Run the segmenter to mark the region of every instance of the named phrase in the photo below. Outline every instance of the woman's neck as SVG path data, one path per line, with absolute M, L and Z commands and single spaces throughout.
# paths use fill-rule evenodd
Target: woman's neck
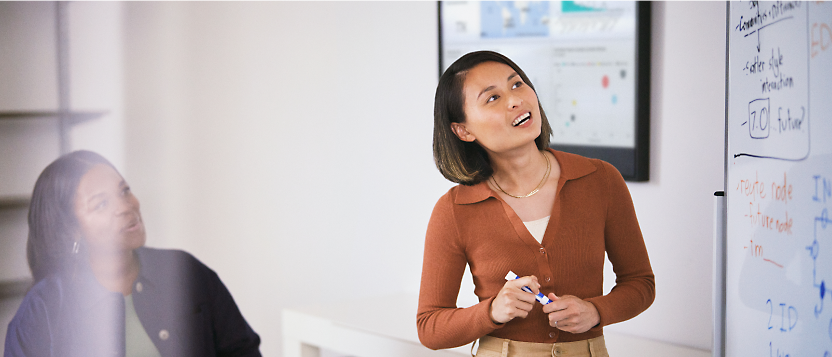
M 106 289 L 113 292 L 119 292 L 126 296 L 132 292 L 132 285 L 138 277 L 140 268 L 139 262 L 135 254 L 131 249 L 127 251 L 91 252 L 89 259 L 91 269 L 98 282 Z
M 547 169 L 547 159 L 541 151 L 533 144 L 520 149 L 505 153 L 490 153 L 489 157 L 494 172 L 491 177 L 497 181 L 502 189 L 508 192 L 516 194 L 524 194 L 529 192 L 536 188 L 545 174 Z

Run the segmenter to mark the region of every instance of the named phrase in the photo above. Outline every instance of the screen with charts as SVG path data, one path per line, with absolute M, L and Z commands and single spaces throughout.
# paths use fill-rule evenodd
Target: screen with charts
M 524 70 L 534 85 L 553 130 L 552 144 L 631 149 L 636 148 L 636 41 L 637 11 L 635 2 L 525 1 L 442 1 L 440 5 L 440 64 L 442 72 L 458 58 L 471 51 L 492 50 L 506 55 Z

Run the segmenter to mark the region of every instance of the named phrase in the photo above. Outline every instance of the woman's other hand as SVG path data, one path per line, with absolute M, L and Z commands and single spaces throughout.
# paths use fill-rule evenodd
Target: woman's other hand
M 540 284 L 535 276 L 528 276 L 508 281 L 507 281 L 497 295 L 492 301 L 491 305 L 490 314 L 491 319 L 496 323 L 501 324 L 508 322 L 517 317 L 525 318 L 533 307 L 536 300 L 533 294 L 523 291 L 521 287 L 528 286 L 535 294 L 539 292 Z
M 548 314 L 549 322 L 550 326 L 555 327 L 561 330 L 575 334 L 585 332 L 597 325 L 600 321 L 600 316 L 595 306 L 591 303 L 571 295 L 566 295 L 559 297 L 551 293 L 547 295 L 552 302 L 543 306 L 543 312 Z

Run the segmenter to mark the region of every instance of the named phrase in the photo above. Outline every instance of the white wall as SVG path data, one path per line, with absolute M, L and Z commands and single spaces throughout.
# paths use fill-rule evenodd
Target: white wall
M 374 296 L 384 292 L 418 291 L 424 231 L 435 200 L 450 186 L 433 167 L 431 147 L 433 93 L 437 78 L 436 3 L 132 3 L 126 5 L 126 89 L 128 178 L 143 205 L 149 245 L 185 248 L 220 273 L 246 317 L 263 339 L 263 352 L 278 356 L 280 349 L 280 310 L 286 306 Z
M 358 3 L 278 3 L 128 3 L 124 5 L 125 111 L 126 174 L 143 206 L 149 245 L 187 249 L 216 270 L 232 292 L 247 319 L 263 339 L 262 351 L 268 355 L 280 355 L 280 309 L 295 305 L 340 300 L 370 298 L 379 294 L 418 290 L 424 233 L 431 209 L 437 198 L 451 186 L 434 168 L 431 155 L 432 103 L 437 77 L 436 4 L 432 2 Z M 710 349 L 712 192 L 722 189 L 724 126 L 724 3 L 654 3 L 651 182 L 630 185 L 657 280 L 657 300 L 643 315 L 609 329 L 705 349 Z

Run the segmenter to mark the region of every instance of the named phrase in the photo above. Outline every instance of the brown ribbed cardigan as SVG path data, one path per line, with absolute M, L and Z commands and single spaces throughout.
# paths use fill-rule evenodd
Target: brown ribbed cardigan
M 472 186 L 456 185 L 438 200 L 427 228 L 417 319 L 419 338 L 424 345 L 432 349 L 449 348 L 464 345 L 486 335 L 520 341 L 553 343 L 582 340 L 603 335 L 603 326 L 632 318 L 649 307 L 655 298 L 655 281 L 628 188 L 619 172 L 607 162 L 552 150 L 562 170 L 550 219 L 541 244 L 535 240 L 515 213 L 485 182 Z M 573 334 L 551 327 L 538 302 L 526 318 L 516 318 L 502 326 L 493 323 L 489 315 L 490 303 L 505 283 L 505 276 L 510 269 L 519 276 L 536 275 L 544 294 L 573 295 L 593 303 L 600 315 L 600 324 L 585 333 Z M 470 266 L 479 303 L 467 308 L 456 308 L 456 302 L 466 263 Z M 616 285 L 608 295 L 602 295 L 605 250 L 616 274 Z

